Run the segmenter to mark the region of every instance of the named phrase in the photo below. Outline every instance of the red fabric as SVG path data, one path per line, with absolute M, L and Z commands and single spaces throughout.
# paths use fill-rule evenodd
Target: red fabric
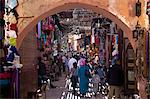
M 56 28 L 52 26 L 54 25 L 49 25 L 49 30 L 50 30 L 54 31 L 55 29 Z
M 13 30 L 17 32 L 18 28 L 17 29 L 17 24 L 11 24 L 10 26 L 10 30 Z
M 115 37 L 115 36 L 112 36 L 112 43 L 115 44 L 115 40 L 116 42 Z
M 100 41 L 99 37 L 95 36 L 95 43 L 96 45 L 100 45 Z
M 9 73 L 0 73 L 0 79 L 4 79 L 11 78 L 11 74 Z

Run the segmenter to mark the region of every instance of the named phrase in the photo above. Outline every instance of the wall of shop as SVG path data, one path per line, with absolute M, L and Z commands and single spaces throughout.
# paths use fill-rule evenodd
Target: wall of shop
M 24 66 L 23 67 L 21 70 L 20 81 L 20 85 L 21 83 L 20 88 L 21 98 L 25 97 L 27 96 L 27 92 L 31 91 L 35 91 L 37 87 L 37 74 L 36 65 L 33 64 L 36 64 L 36 58 L 38 55 L 36 40 L 35 33 L 32 29 L 32 31 L 28 33 L 28 35 L 24 40 L 19 50 L 19 52 L 21 56 L 21 61 Z

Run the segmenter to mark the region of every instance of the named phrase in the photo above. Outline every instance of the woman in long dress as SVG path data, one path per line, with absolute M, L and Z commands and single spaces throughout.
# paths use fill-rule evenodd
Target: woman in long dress
M 81 95 L 86 95 L 86 93 L 88 90 L 89 79 L 88 75 L 85 74 L 88 72 L 89 72 L 89 68 L 86 64 L 86 62 L 84 58 L 80 63 L 80 67 L 78 72 L 79 82 L 80 91 Z

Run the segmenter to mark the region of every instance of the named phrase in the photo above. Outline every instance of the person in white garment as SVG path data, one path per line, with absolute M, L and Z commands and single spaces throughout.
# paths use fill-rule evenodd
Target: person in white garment
M 77 60 L 73 57 L 71 57 L 68 62 L 69 72 L 70 72 L 73 67 L 73 63 L 75 63 L 76 62 L 77 64 Z

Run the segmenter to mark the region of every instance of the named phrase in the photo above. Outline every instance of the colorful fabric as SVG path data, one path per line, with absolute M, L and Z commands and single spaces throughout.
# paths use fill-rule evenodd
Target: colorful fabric
M 13 30 L 8 30 L 10 31 L 5 30 L 5 38 L 9 37 L 13 38 L 17 38 L 16 32 Z
M 78 67 L 83 66 L 85 66 L 86 62 L 84 58 L 81 58 L 78 62 Z
M 100 40 L 98 36 L 96 36 L 95 39 L 95 43 L 98 47 L 100 44 Z
M 7 61 L 9 62 L 13 62 L 14 58 L 15 58 L 15 54 L 19 56 L 18 52 L 15 46 L 10 46 L 8 49 L 8 54 L 6 58 Z
M 4 14 L 4 19 L 7 23 L 8 22 L 12 24 L 16 24 L 17 22 L 17 20 L 15 16 L 11 11 L 9 15 Z
M 17 32 L 18 28 L 17 29 L 17 24 L 11 24 L 10 26 L 10 30 L 13 30 Z
M 42 29 L 41 25 L 41 21 L 39 21 L 38 24 L 38 38 L 40 38 L 41 34 L 41 27 Z
M 116 35 L 116 44 L 118 44 L 118 39 L 119 39 L 118 35 Z
M 12 53 L 10 53 L 7 57 L 7 59 L 6 57 L 7 62 L 13 62 L 14 58 L 14 54 Z
M 6 85 L 10 84 L 10 79 L 2 79 L 4 80 L 0 79 L 0 86 L 2 87 Z
M 16 46 L 16 38 L 10 38 L 9 40 L 10 42 L 8 43 L 12 46 Z
M 0 79 L 6 79 L 11 78 L 11 74 L 10 73 L 4 72 L 5 73 L 0 73 Z

